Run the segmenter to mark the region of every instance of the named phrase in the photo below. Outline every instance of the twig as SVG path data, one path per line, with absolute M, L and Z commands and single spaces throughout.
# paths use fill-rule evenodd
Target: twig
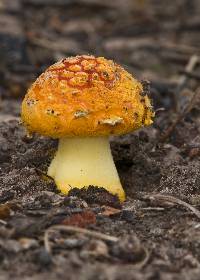
M 200 147 L 200 143 L 186 144 L 186 142 L 183 146 L 183 148 L 190 149 L 199 149 Z
M 186 75 L 184 76 L 188 76 L 188 77 L 196 80 L 200 80 L 200 74 L 197 73 L 193 71 L 180 70 L 180 73 Z
M 162 107 L 155 110 L 156 115 L 158 112 L 162 112 L 166 111 L 166 109 Z
M 168 202 L 173 204 L 180 205 L 188 209 L 193 213 L 200 219 L 200 211 L 194 207 L 190 204 L 179 199 L 169 195 L 155 194 L 146 194 L 142 197 L 141 198 L 145 200 L 146 200 L 162 202 Z
M 0 220 L 0 224 L 7 225 L 7 222 L 1 219 Z
M 178 115 L 176 119 L 164 132 L 160 137 L 160 141 L 163 142 L 169 137 L 174 130 L 177 124 L 189 113 L 194 106 L 195 103 L 198 95 L 200 94 L 200 86 L 193 95 L 185 109 Z
M 145 255 L 144 259 L 143 259 L 139 262 L 134 264 L 134 268 L 140 269 L 145 266 L 149 259 L 150 255 L 149 251 L 145 248 L 143 246 L 143 248 Z
M 146 211 L 163 211 L 166 209 L 162 207 L 142 207 L 144 208 L 140 208 L 141 210 Z
M 187 73 L 191 73 L 199 61 L 199 56 L 195 55 L 192 55 L 189 60 L 185 68 L 185 70 Z M 187 82 L 189 77 L 188 75 L 184 74 L 180 76 L 177 87 L 175 91 L 175 93 L 176 95 L 180 93 L 186 85 Z
M 52 250 L 51 251 L 51 246 L 49 242 L 49 236 L 50 232 L 52 232 L 56 230 L 59 230 L 69 232 L 73 232 L 80 233 L 93 237 L 101 239 L 105 241 L 107 241 L 114 242 L 114 243 L 119 241 L 119 238 L 101 233 L 96 231 L 92 231 L 90 230 L 77 227 L 73 226 L 61 225 L 54 225 L 46 230 L 44 236 L 44 243 L 46 251 L 50 254 L 51 254 Z M 139 262 L 136 263 L 131 266 L 133 266 L 138 269 L 143 267 L 148 261 L 150 256 L 149 252 L 146 248 L 142 247 L 143 250 L 145 255 L 143 259 Z
M 68 232 L 72 232 L 81 233 L 89 236 L 98 238 L 106 241 L 115 242 L 119 241 L 120 240 L 116 237 L 107 235 L 99 232 L 81 228 L 73 226 L 61 225 L 56 225 L 47 229 L 44 236 L 44 242 L 45 248 L 48 253 L 51 253 L 51 247 L 49 241 L 49 236 L 50 232 L 57 230 L 62 230 Z

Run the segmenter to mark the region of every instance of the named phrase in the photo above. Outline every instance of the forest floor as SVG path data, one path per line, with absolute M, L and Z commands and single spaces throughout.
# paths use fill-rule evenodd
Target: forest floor
M 57 1 L 45 0 L 26 0 L 4 1 L 0 0 L 0 7 L 0 247 L 0 280 L 15 279 L 41 280 L 45 279 L 95 280 L 190 279 L 200 279 L 200 86 L 200 31 L 200 4 L 198 0 L 161 1 L 151 0 L 147 1 L 61 0 Z M 36 135 L 29 138 L 20 122 L 20 107 L 21 101 L 29 85 L 47 66 L 63 57 L 82 53 L 108 57 L 121 64 L 139 79 L 148 79 L 151 83 L 150 96 L 154 103 L 156 115 L 153 125 L 130 134 L 110 139 L 112 152 L 127 198 L 123 204 L 101 189 L 97 190 L 91 187 L 86 191 L 72 191 L 68 197 L 61 195 L 56 189 L 54 182 L 45 175 L 48 165 L 57 146 L 57 141 Z M 77 232 L 77 227 L 84 228 L 84 232 Z M 69 232 L 69 226 L 73 227 Z

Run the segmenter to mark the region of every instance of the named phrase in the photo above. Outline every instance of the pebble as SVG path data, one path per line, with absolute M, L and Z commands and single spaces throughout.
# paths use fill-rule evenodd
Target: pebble
M 105 242 L 104 242 L 100 240 L 94 240 L 90 241 L 80 253 L 80 257 L 84 259 L 86 258 L 86 259 L 91 256 L 96 257 L 107 257 L 109 255 L 108 252 L 108 248 Z
M 50 254 L 43 248 L 39 250 L 38 250 L 35 256 L 35 262 L 39 264 L 40 266 L 45 267 L 46 267 L 52 264 L 52 259 Z
M 0 246 L 7 252 L 13 253 L 17 253 L 21 251 L 22 249 L 22 248 L 19 242 L 15 240 L 11 239 L 6 241 L 1 240 Z
M 73 238 L 69 238 L 64 241 L 65 248 L 69 249 L 80 248 L 83 246 L 86 241 L 82 239 L 83 240 Z
M 127 236 L 118 242 L 113 244 L 113 245 L 111 248 L 110 252 L 112 256 L 116 257 L 125 261 L 132 262 L 137 262 L 144 257 L 144 250 L 141 244 L 139 238 L 138 240 L 137 236 L 131 235 L 132 236 Z
M 19 241 L 20 244 L 23 249 L 26 250 L 35 248 L 39 246 L 39 244 L 37 240 L 28 238 L 20 238 Z
M 135 221 L 136 217 L 135 213 L 133 211 L 129 210 L 123 210 L 121 213 L 121 219 L 127 221 L 125 222 L 130 222 L 130 223 Z

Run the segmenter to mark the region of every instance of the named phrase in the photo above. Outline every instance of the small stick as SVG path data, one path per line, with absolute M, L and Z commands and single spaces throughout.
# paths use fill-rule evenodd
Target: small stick
M 200 143 L 195 143 L 197 144 L 193 143 L 195 144 L 185 144 L 184 143 L 183 148 L 193 149 L 197 149 L 195 148 L 199 149 L 200 147 Z
M 49 241 L 49 236 L 50 232 L 57 230 L 62 230 L 68 232 L 73 232 L 80 233 L 93 237 L 101 239 L 107 241 L 114 242 L 114 243 L 119 241 L 119 238 L 101 233 L 96 231 L 92 231 L 90 230 L 77 227 L 73 226 L 61 225 L 56 225 L 52 226 L 45 231 L 44 238 L 44 243 L 46 251 L 47 251 L 50 255 L 52 251 L 51 248 Z M 147 249 L 143 247 L 143 248 L 145 255 L 144 259 L 143 259 L 138 263 L 133 264 L 134 267 L 139 269 L 140 268 L 141 268 L 146 264 L 149 259 L 150 255 Z
M 142 207 L 144 208 L 139 208 L 142 209 L 144 211 L 163 211 L 166 209 L 162 207 Z
M 199 56 L 196 55 L 192 55 L 189 60 L 185 68 L 185 72 L 190 73 L 191 73 L 199 61 Z M 179 94 L 184 88 L 185 87 L 188 80 L 189 76 L 185 74 L 184 74 L 180 76 L 178 83 L 178 85 L 175 92 L 177 93 L 175 94 Z
M 168 137 L 169 139 L 169 137 L 174 130 L 177 124 L 190 112 L 194 105 L 197 97 L 200 93 L 200 86 L 193 95 L 190 101 L 186 107 L 183 111 L 183 112 L 178 115 L 176 119 L 164 132 L 161 136 L 160 139 L 161 142 L 164 142 Z
M 0 220 L 0 224 L 7 225 L 7 222 L 1 219 Z
M 196 80 L 200 80 L 200 74 L 197 73 L 193 71 L 189 72 L 191 71 L 181 70 L 180 73 L 185 75 L 188 76 L 188 77 Z
M 119 241 L 120 240 L 116 237 L 107 235 L 96 231 L 92 231 L 90 230 L 77 227 L 64 225 L 56 225 L 47 229 L 44 236 L 44 242 L 45 248 L 48 253 L 51 253 L 51 247 L 49 243 L 49 236 L 50 232 L 57 230 L 62 230 L 68 232 L 72 232 L 81 233 L 89 236 L 98 238 L 106 241 L 115 242 Z
M 166 109 L 162 107 L 155 110 L 156 115 L 158 112 L 164 112 Z
M 147 199 L 151 201 L 155 201 L 157 200 L 161 202 L 167 202 L 183 206 L 188 209 L 190 209 L 200 220 L 200 211 L 194 207 L 190 204 L 179 199 L 169 195 L 155 194 L 147 194 L 142 197 L 145 201 Z

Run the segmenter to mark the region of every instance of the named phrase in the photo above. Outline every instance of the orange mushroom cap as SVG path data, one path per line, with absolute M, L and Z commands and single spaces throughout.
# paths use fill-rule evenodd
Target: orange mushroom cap
M 66 58 L 49 67 L 44 73 L 40 75 L 30 88 L 23 101 L 22 106 L 22 119 L 29 132 L 35 132 L 55 138 L 79 136 L 103 136 L 113 134 L 124 134 L 139 128 L 144 125 L 151 125 L 154 114 L 148 96 L 144 93 L 142 84 L 120 66 L 112 61 L 101 57 L 96 58 L 88 55 L 81 55 L 79 56 Z

